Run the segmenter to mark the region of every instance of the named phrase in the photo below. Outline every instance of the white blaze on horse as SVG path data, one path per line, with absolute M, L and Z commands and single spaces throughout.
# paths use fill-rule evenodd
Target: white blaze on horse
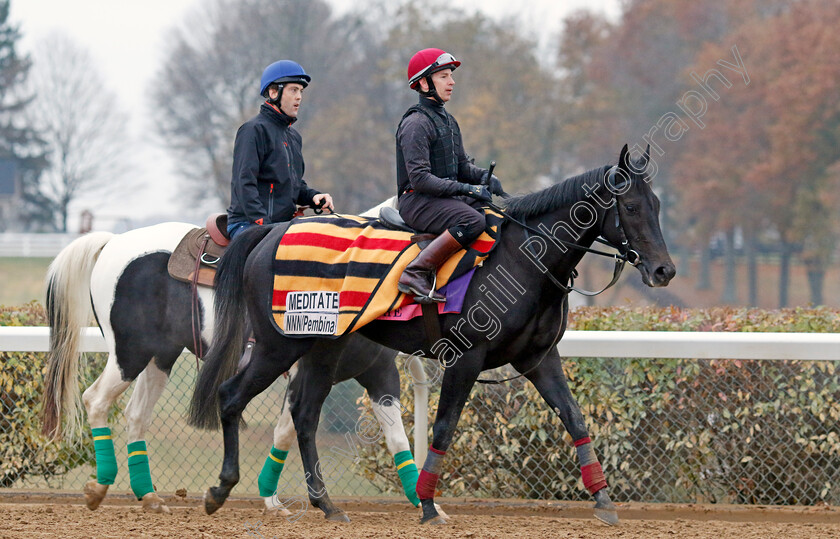
M 600 235 L 639 270 L 646 285 L 654 287 L 667 285 L 676 272 L 658 225 L 659 202 L 648 183 L 649 150 L 639 160 L 631 160 L 625 144 L 617 165 L 600 167 L 538 192 L 508 200 L 501 237 L 474 273 L 460 312 L 440 315 L 440 338 L 431 343 L 422 317 L 400 322 L 376 319 L 357 329 L 360 334 L 391 348 L 437 358 L 446 363 L 430 449 L 418 479 L 417 490 L 423 509 L 422 523 L 446 522 L 433 505 L 437 482 L 459 418 L 471 390 L 482 371 L 510 364 L 534 384 L 550 408 L 557 413 L 577 447 L 583 482 L 596 501 L 595 516 L 611 525 L 619 522 L 603 470 L 595 454 L 581 411 L 568 386 L 556 346 L 566 329 L 570 283 L 575 267 Z M 276 259 L 280 259 L 282 236 L 306 225 L 294 224 L 270 230 L 247 230 L 235 238 L 220 264 L 216 280 L 216 316 L 219 326 L 196 385 L 190 416 L 191 425 L 203 425 L 221 415 L 224 442 L 224 458 L 218 484 L 205 493 L 205 509 L 209 515 L 222 505 L 239 479 L 238 437 L 241 414 L 248 403 L 304 354 L 321 364 L 321 369 L 312 373 L 312 380 L 333 367 L 329 349 L 355 333 L 334 340 L 321 336 L 302 338 L 280 334 L 272 302 Z M 319 410 L 326 393 L 317 390 L 303 393 L 309 403 L 293 411 L 311 502 L 333 520 L 347 520 L 342 510 L 333 504 L 317 471 L 319 463 L 314 437 L 319 417 L 306 410 Z M 257 341 L 248 365 L 226 381 L 218 372 L 231 372 L 242 354 L 233 336 L 241 333 L 245 311 Z
M 170 277 L 167 268 L 171 253 L 186 235 L 198 228 L 187 223 L 165 223 L 118 234 L 96 232 L 80 237 L 60 252 L 48 270 L 47 307 L 51 330 L 48 373 L 45 382 L 43 409 L 43 431 L 50 436 L 80 437 L 83 428 L 82 401 L 94 439 L 97 478 L 84 486 L 87 507 L 96 510 L 119 471 L 107 413 L 119 396 L 136 380 L 135 388 L 125 410 L 128 461 L 131 489 L 146 511 L 169 512 L 153 487 L 145 438 L 156 403 L 168 381 L 171 368 L 185 347 L 194 353 L 200 348 L 206 349 L 214 333 L 214 292 L 210 287 L 198 286 L 195 298 L 189 284 Z M 399 373 L 394 362 L 395 352 L 360 336 L 333 348 L 335 367 L 328 376 L 318 373 L 319 390 L 326 395 L 333 384 L 353 377 L 368 390 L 389 451 L 393 454 L 406 497 L 415 505 L 420 504 L 414 491 L 418 473 L 404 429 L 399 408 L 388 399 L 399 399 Z M 296 436 L 291 412 L 299 405 L 302 382 L 309 389 L 316 364 L 303 356 L 296 375 L 292 377 L 275 431 L 273 443 L 258 480 L 260 495 L 264 498 L 267 510 L 277 510 L 275 492 L 286 456 Z M 92 385 L 79 396 L 79 331 L 96 317 L 109 349 L 105 368 Z M 199 330 L 193 331 L 193 312 Z M 245 349 L 245 339 L 235 345 Z

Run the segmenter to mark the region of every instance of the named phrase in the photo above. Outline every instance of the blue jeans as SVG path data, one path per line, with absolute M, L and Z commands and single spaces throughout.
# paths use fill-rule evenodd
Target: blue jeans
M 232 241 L 236 235 L 240 232 L 254 225 L 252 223 L 244 222 L 237 222 L 239 223 L 229 224 L 227 228 L 228 235 Z

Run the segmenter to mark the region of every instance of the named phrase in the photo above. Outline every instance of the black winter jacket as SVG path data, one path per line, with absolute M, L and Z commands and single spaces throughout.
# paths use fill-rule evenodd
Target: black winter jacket
M 258 115 L 242 125 L 237 132 L 234 149 L 231 185 L 231 204 L 227 211 L 229 224 L 241 222 L 264 224 L 289 221 L 296 210 L 296 205 L 312 205 L 312 198 L 320 192 L 309 188 L 303 179 L 304 167 L 301 136 L 291 125 L 295 120 L 265 102 L 261 107 Z
M 455 119 L 445 110 L 444 106 L 424 97 L 420 97 L 419 103 L 428 113 L 439 115 L 449 123 L 458 140 L 453 144 L 457 166 L 457 181 L 447 178 L 442 178 L 433 174 L 430 159 L 432 148 L 437 142 L 438 134 L 433 122 L 423 112 L 415 112 L 405 117 L 398 128 L 396 136 L 397 170 L 397 180 L 398 196 L 408 189 L 412 189 L 420 193 L 441 197 L 458 196 L 461 188 L 457 183 L 479 184 L 486 170 L 472 165 L 464 150 L 459 127 Z

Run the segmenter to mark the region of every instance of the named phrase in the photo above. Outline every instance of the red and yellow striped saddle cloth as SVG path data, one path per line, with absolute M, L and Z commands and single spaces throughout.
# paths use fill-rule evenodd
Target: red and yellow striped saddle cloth
M 373 218 L 334 214 L 294 219 L 277 244 L 273 265 L 274 280 L 272 302 L 272 314 L 276 329 L 285 335 L 302 337 L 315 335 L 337 337 L 356 330 L 385 313 L 414 302 L 413 297 L 398 292 L 397 283 L 403 270 L 420 251 L 419 246 L 411 241 L 412 233 L 392 230 Z M 437 288 L 482 263 L 496 244 L 501 227 L 502 216 L 491 209 L 485 209 L 487 225 L 485 232 L 469 247 L 453 255 L 437 272 Z

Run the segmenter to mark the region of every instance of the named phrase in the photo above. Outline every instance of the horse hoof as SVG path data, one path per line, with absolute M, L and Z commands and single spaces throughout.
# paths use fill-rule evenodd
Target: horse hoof
M 595 508 L 594 512 L 594 516 L 599 520 L 610 526 L 614 526 L 619 523 L 619 519 L 616 511 L 612 510 L 600 509 Z
M 169 514 L 170 510 L 159 496 L 155 492 L 151 492 L 144 495 L 141 499 L 143 511 L 146 512 L 162 514 Z
M 421 518 L 421 524 L 436 525 L 443 525 L 448 523 L 441 515 L 436 515 L 431 517 L 425 518 Z
M 434 506 L 439 516 L 443 518 L 444 520 L 448 521 L 449 519 L 450 518 L 448 514 L 444 512 L 442 508 L 436 503 L 435 502 Z
M 351 521 L 344 511 L 339 510 L 338 512 L 333 513 L 329 515 L 325 515 L 325 519 L 330 521 L 337 522 L 343 522 L 348 523 Z
M 269 508 L 265 507 L 263 511 L 263 515 L 268 518 L 275 518 L 280 516 L 284 517 L 288 517 L 293 514 L 287 509 L 283 507 L 281 508 Z
M 205 510 L 206 514 L 211 515 L 219 509 L 224 503 L 224 498 L 222 501 L 218 501 L 214 493 L 217 487 L 212 487 L 205 491 L 204 496 L 204 502 Z
M 280 516 L 287 517 L 293 515 L 285 506 L 281 505 L 275 505 L 273 501 L 275 497 L 268 497 L 264 498 L 265 506 L 262 514 L 268 518 L 274 518 Z
M 594 516 L 599 520 L 610 526 L 616 526 L 619 522 L 616 510 L 616 505 L 612 502 L 605 488 L 595 493 L 596 504 L 594 508 Z
M 98 484 L 96 480 L 89 480 L 84 487 L 84 494 L 86 506 L 91 510 L 96 510 L 106 495 L 109 485 Z

